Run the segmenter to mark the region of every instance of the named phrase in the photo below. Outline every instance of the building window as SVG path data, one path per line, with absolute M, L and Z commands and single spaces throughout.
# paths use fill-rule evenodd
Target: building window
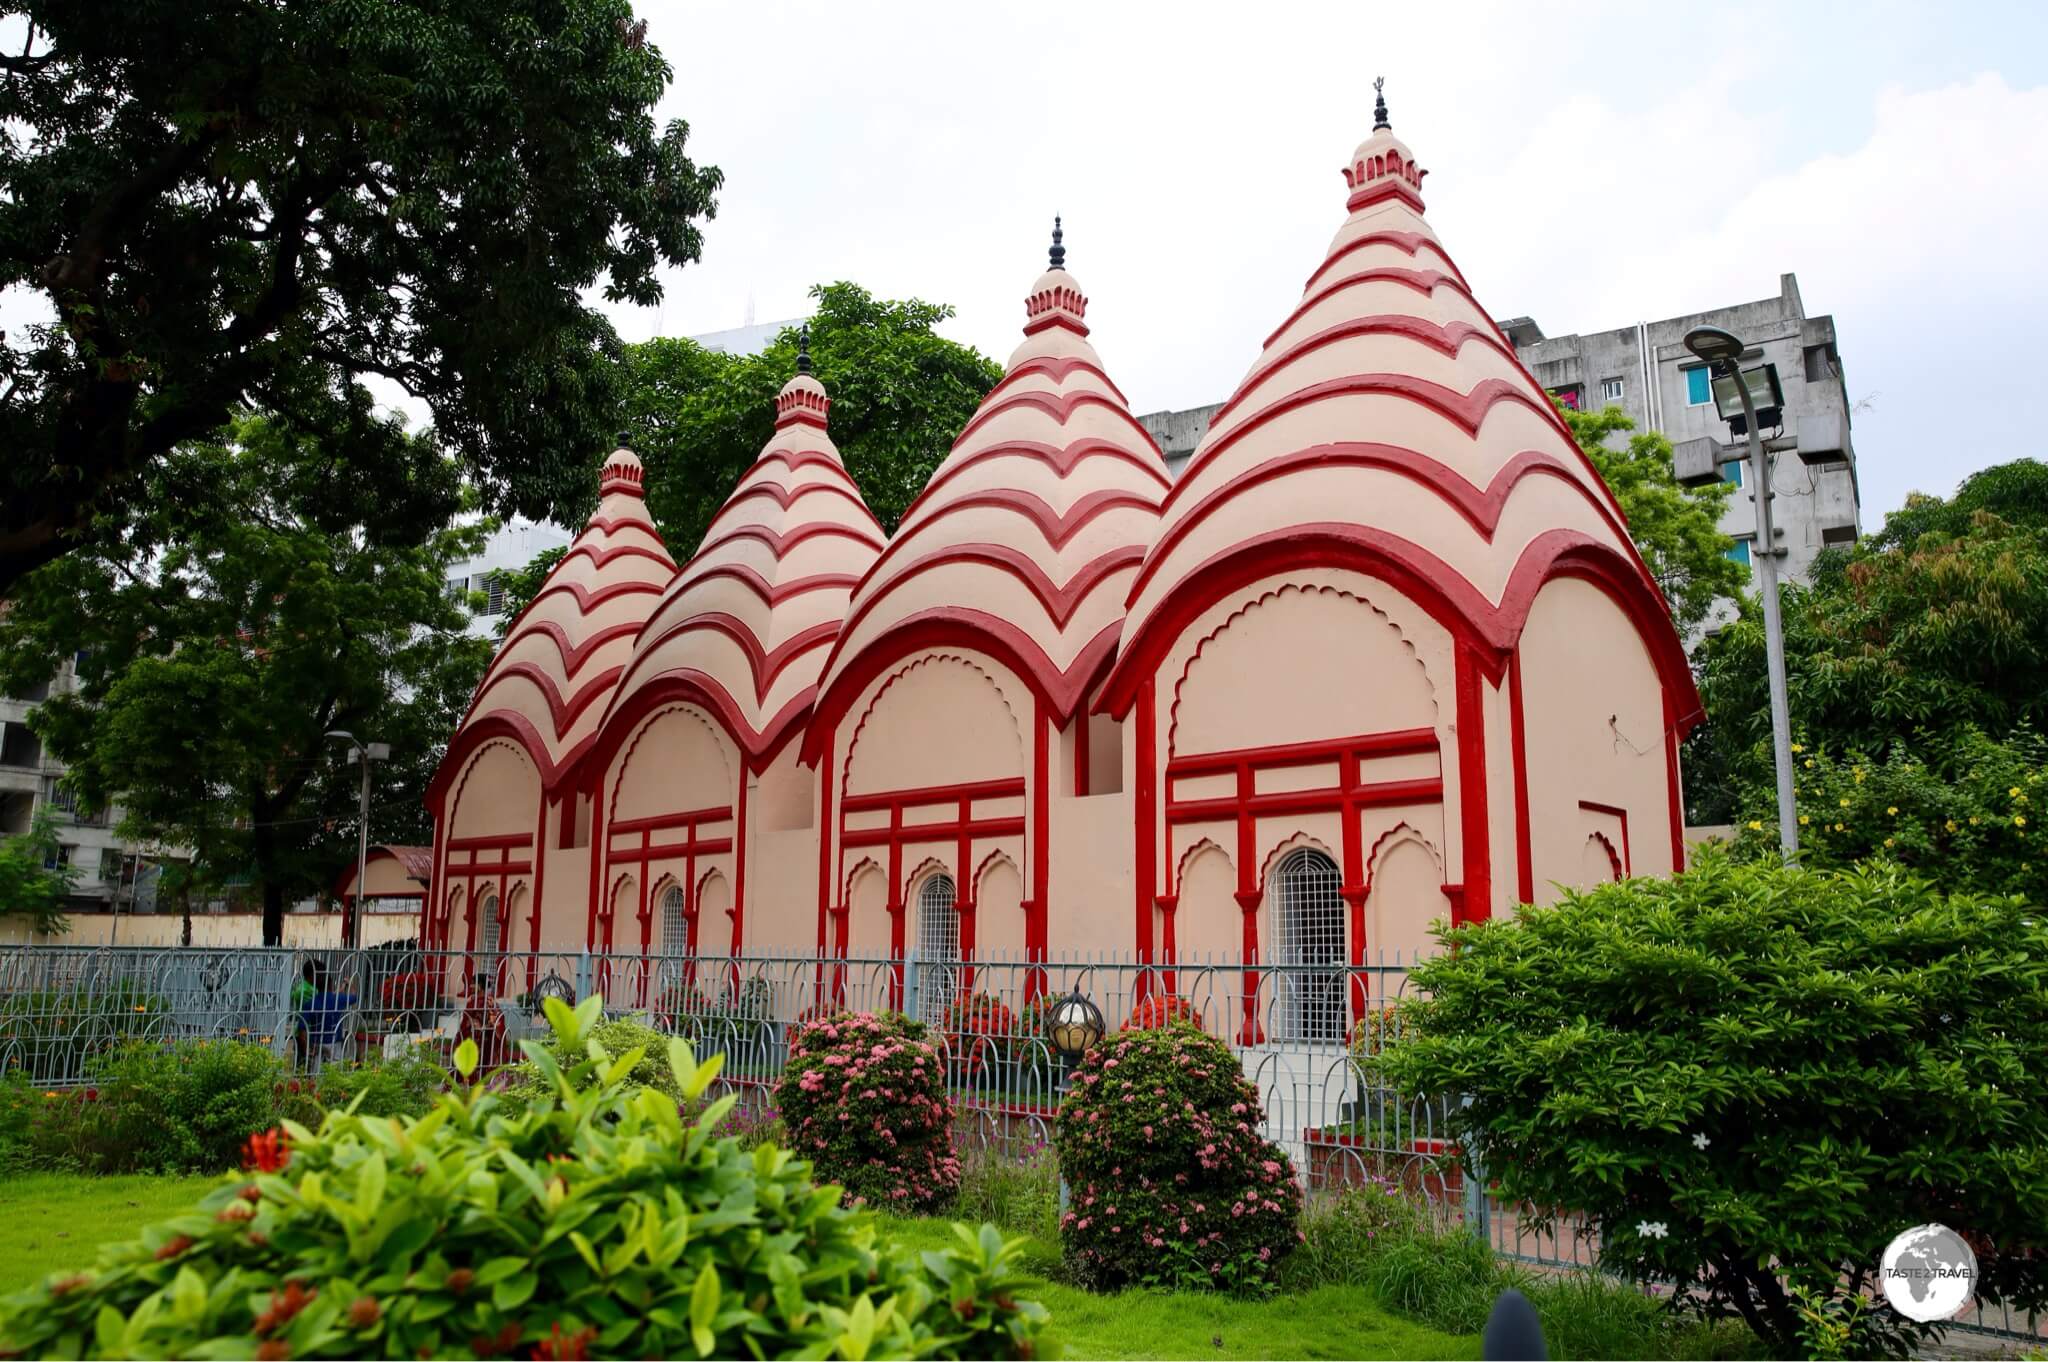
M 1602 380 L 1602 397 L 1604 403 L 1621 403 L 1624 399 L 1624 380 L 1618 377 L 1612 377 Z
M 1827 546 L 1846 546 L 1855 543 L 1857 538 L 1856 526 L 1851 525 L 1823 527 L 1821 534 L 1822 543 Z
M 665 954 L 686 954 L 688 937 L 684 914 L 684 896 L 682 888 L 672 884 L 663 894 L 661 902 L 661 951 Z
M 1731 460 L 1721 463 L 1721 472 L 1722 480 L 1740 487 L 1744 484 L 1744 464 L 1742 460 Z
M 919 1019 L 932 1026 L 943 1026 L 958 985 L 960 957 L 960 938 L 955 883 L 951 877 L 939 872 L 925 880 L 918 893 Z
M 1704 366 L 1693 366 L 1683 370 L 1687 386 L 1687 404 L 1693 406 L 1706 405 L 1712 402 L 1711 377 L 1709 370 Z
M 1724 556 L 1735 562 L 1748 567 L 1751 562 L 1751 541 L 1747 539 L 1737 539 L 1731 547 L 1724 551 Z
M 109 884 L 118 884 L 122 878 L 124 854 L 119 848 L 101 848 L 99 855 L 98 879 Z
M 496 616 L 504 613 L 506 608 L 506 595 L 503 573 L 492 573 L 481 586 L 486 594 L 485 616 Z
M 41 766 L 42 750 L 38 738 L 24 725 L 17 722 L 0 725 L 0 765 L 35 769 Z
M 1275 1040 L 1299 1044 L 1334 1045 L 1343 1043 L 1347 1021 L 1345 907 L 1340 895 L 1340 877 L 1336 865 L 1320 850 L 1305 847 L 1289 853 L 1272 875 L 1271 921 L 1275 942 Z
M 465 576 L 458 576 L 448 579 L 445 588 L 445 593 L 448 600 L 457 604 L 464 604 L 469 586 L 469 579 Z
M 1582 385 L 1572 384 L 1549 390 L 1553 397 L 1566 407 L 1575 411 L 1582 410 Z
M 500 949 L 499 899 L 495 894 L 488 894 L 483 901 L 480 928 L 480 948 L 487 955 L 496 955 Z
M 55 870 L 73 865 L 77 847 L 73 844 L 58 844 L 46 854 L 43 865 L 46 870 Z

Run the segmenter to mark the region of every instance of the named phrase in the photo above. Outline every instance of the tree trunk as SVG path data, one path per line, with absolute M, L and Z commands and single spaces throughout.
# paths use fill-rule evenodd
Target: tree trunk
M 282 885 L 266 878 L 263 888 L 263 944 L 268 948 L 282 945 L 283 924 L 285 907 L 285 893 Z

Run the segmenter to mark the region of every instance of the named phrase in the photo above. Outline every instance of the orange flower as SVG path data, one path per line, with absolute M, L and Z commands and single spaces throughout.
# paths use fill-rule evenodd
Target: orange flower
M 161 1246 L 154 1255 L 156 1260 L 163 1261 L 178 1256 L 191 1247 L 194 1241 L 190 1236 L 180 1234 L 174 1237 Z
M 261 1172 L 272 1173 L 280 1171 L 288 1164 L 290 1157 L 284 1133 L 279 1127 L 250 1136 L 243 1150 L 243 1167 Z
M 254 1332 L 260 1336 L 270 1334 L 288 1323 L 318 1296 L 317 1290 L 308 1290 L 301 1281 L 294 1280 L 286 1283 L 282 1291 L 273 1291 L 268 1308 L 254 1322 Z
M 589 1346 L 595 1339 L 597 1331 L 594 1326 L 586 1326 L 572 1334 L 565 1335 L 558 1320 L 553 1326 L 549 1336 L 538 1341 L 534 1347 L 534 1356 L 539 1359 L 569 1360 L 590 1358 Z

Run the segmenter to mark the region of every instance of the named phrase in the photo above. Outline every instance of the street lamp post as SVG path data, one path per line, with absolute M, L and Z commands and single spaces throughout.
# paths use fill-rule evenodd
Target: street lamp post
M 1766 654 L 1781 851 L 1788 865 L 1798 862 L 1798 836 L 1789 719 L 1789 707 L 1777 570 L 1777 551 L 1772 524 L 1770 467 L 1760 434 L 1756 406 L 1738 363 L 1745 345 L 1733 334 L 1715 327 L 1700 327 L 1687 334 L 1683 343 L 1718 375 L 1727 375 L 1738 394 L 1745 419 L 1748 459 L 1756 509 L 1758 551 L 1751 555 L 1757 567 L 1766 636 Z
M 346 915 L 342 947 L 351 950 L 358 942 L 367 871 L 368 829 L 370 794 L 370 762 L 389 758 L 391 748 L 385 743 L 360 743 L 351 732 L 334 730 L 324 734 L 328 739 L 345 742 L 349 746 L 352 759 L 361 762 L 362 771 L 359 815 L 359 849 L 358 874 L 355 884 L 354 908 Z

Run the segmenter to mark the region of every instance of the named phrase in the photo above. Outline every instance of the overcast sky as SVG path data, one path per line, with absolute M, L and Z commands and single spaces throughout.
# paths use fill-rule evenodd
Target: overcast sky
M 916 296 L 958 308 L 946 332 L 1003 361 L 1018 340 L 1023 292 L 1041 268 L 1051 214 L 1065 215 L 1070 267 L 1088 291 L 1095 342 L 1137 411 L 1223 400 L 1291 305 L 1345 213 L 1340 167 L 1371 127 L 1372 77 L 1384 74 L 1394 128 L 1428 169 L 1428 216 L 1493 316 L 1532 315 L 1550 335 L 1605 329 L 1777 294 L 1780 273 L 1796 271 L 1809 314 L 1834 314 L 1851 400 L 1867 530 L 1914 489 L 1948 493 L 1967 471 L 2044 450 L 2036 328 L 2048 307 L 2048 5 L 1651 5 L 1105 4 L 781 5 L 637 0 L 677 77 L 661 113 L 689 121 L 693 154 L 727 176 L 701 263 L 672 273 L 662 307 L 613 311 L 626 338 L 695 334 L 803 314 L 810 284 L 848 278 L 886 297 Z

